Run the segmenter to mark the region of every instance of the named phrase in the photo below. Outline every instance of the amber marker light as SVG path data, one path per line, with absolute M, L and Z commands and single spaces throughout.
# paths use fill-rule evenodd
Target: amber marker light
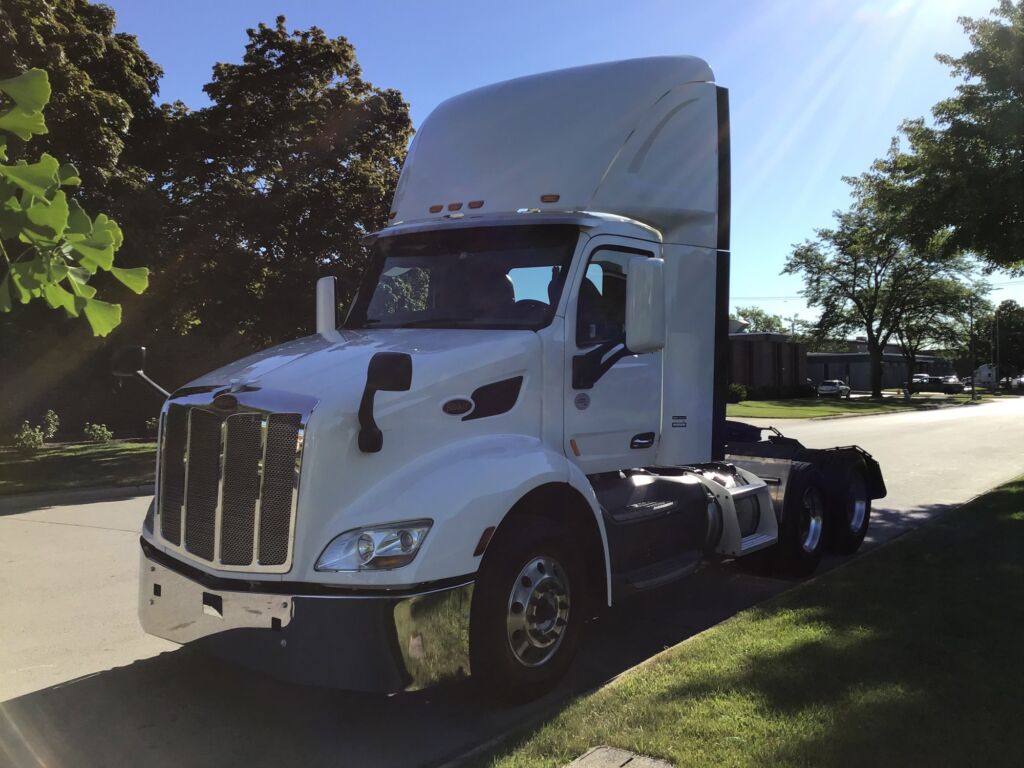
M 482 207 L 485 201 L 481 200 L 475 200 L 468 203 L 468 208 L 473 209 L 478 209 Z
M 541 203 L 557 203 L 560 199 L 560 194 L 545 194 L 540 196 Z
M 464 203 L 458 202 L 452 202 L 454 203 L 449 203 L 447 207 L 449 211 L 457 211 L 461 209 Z
M 438 213 L 442 211 L 443 209 L 443 205 L 431 205 L 429 209 L 430 213 Z

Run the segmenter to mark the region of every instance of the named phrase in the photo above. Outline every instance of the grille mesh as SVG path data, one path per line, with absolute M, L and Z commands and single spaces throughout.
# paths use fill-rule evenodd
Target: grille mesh
M 258 569 L 287 565 L 291 552 L 291 537 L 300 447 L 301 414 L 295 413 L 269 413 L 250 411 L 228 414 L 202 406 L 171 405 L 166 412 L 161 460 L 160 519 L 159 529 L 164 540 L 216 565 Z M 184 541 L 181 531 L 184 519 Z
M 261 416 L 254 414 L 238 414 L 227 419 L 223 498 L 223 508 L 221 534 L 221 562 L 230 565 L 244 565 L 252 562 L 256 502 L 259 496 L 259 466 L 261 455 Z
M 259 563 L 266 565 L 282 564 L 287 559 L 293 491 L 295 482 L 297 439 L 299 424 L 299 414 L 272 414 L 269 419 L 260 514 L 259 549 Z
M 215 520 L 218 497 L 221 419 L 217 414 L 199 409 L 191 409 L 187 458 L 185 540 L 187 550 L 207 560 L 212 560 L 214 556 L 215 530 Z

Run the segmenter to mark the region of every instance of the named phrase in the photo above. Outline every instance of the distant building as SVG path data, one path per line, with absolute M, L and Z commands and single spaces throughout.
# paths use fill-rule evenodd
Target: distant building
M 730 382 L 744 385 L 751 388 L 778 388 L 781 392 L 806 384 L 807 372 L 807 355 L 804 345 L 794 341 L 787 334 L 773 333 L 733 333 L 729 335 L 730 357 Z
M 854 390 L 871 390 L 871 366 L 866 341 L 859 339 L 847 342 L 848 352 L 812 352 L 807 354 L 807 374 L 815 384 L 828 379 L 842 379 Z M 882 370 L 882 388 L 899 388 L 908 379 L 905 359 L 896 344 L 888 344 L 883 351 Z M 954 373 L 952 361 L 931 351 L 923 351 L 916 356 L 915 373 L 927 373 L 933 375 L 948 375 Z

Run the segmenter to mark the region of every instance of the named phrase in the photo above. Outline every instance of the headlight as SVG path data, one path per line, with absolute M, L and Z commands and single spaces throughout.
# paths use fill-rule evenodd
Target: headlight
M 403 522 L 352 530 L 341 534 L 331 541 L 320 556 L 314 568 L 318 571 L 346 571 L 394 569 L 406 565 L 414 559 L 432 524 L 432 520 L 414 520 Z

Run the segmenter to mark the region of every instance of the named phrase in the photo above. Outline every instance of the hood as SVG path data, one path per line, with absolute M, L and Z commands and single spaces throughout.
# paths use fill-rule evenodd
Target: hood
M 188 386 L 224 386 L 234 384 L 289 391 L 321 398 L 329 391 L 356 388 L 362 391 L 370 358 L 378 352 L 400 352 L 409 354 L 413 360 L 413 389 L 464 374 L 480 368 L 501 367 L 500 360 L 508 360 L 512 366 L 522 365 L 519 356 L 539 348 L 539 343 L 533 331 L 450 329 L 381 329 L 362 332 L 343 331 L 334 339 L 313 335 L 275 346 L 223 366 L 192 381 Z

